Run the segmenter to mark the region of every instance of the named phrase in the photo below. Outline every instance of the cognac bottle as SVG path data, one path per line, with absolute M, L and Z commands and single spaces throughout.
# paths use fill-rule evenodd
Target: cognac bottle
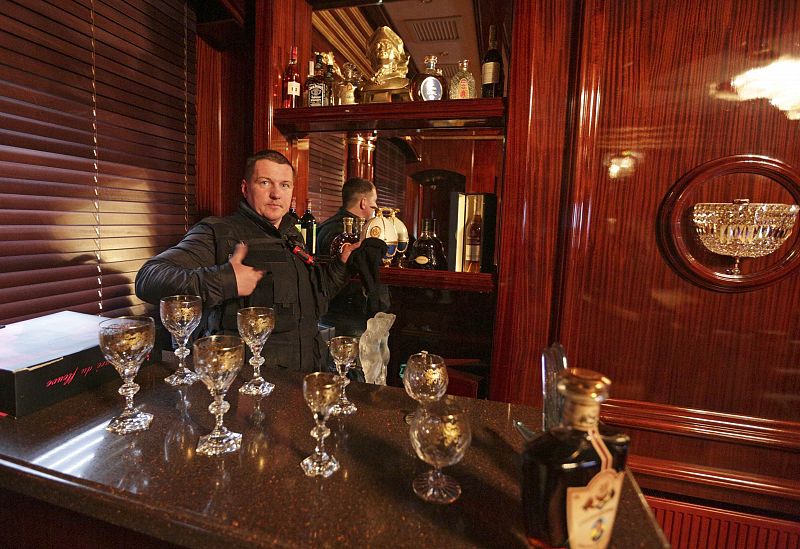
M 437 60 L 436 56 L 430 55 L 425 57 L 425 68 L 412 79 L 411 86 L 411 96 L 414 101 L 420 101 L 441 100 L 447 96 L 447 86 L 445 78 L 437 72 L 436 66 Z
M 573 547 L 605 548 L 610 540 L 620 496 L 629 441 L 628 435 L 613 432 L 599 423 L 600 403 L 607 397 L 610 381 L 599 373 L 583 369 L 569 369 L 561 372 L 557 389 L 565 398 L 561 424 L 526 444 L 522 457 L 522 495 L 525 526 L 530 545 L 534 547 L 563 547 L 568 543 Z
M 483 221 L 480 212 L 476 210 L 467 226 L 466 231 L 464 257 L 464 271 L 477 273 L 481 271 L 481 238 Z
M 289 62 L 284 72 L 283 89 L 283 97 L 282 108 L 294 108 L 300 106 L 300 97 L 301 91 L 300 76 L 297 69 L 297 46 L 293 46 L 291 50 L 291 54 Z
M 359 238 L 353 231 L 353 225 L 354 219 L 351 217 L 344 217 L 343 219 L 344 231 L 335 237 L 330 246 L 330 250 L 329 250 L 331 258 L 336 258 L 341 254 L 342 246 L 347 243 L 358 243 Z
M 303 215 L 300 219 L 301 233 L 306 244 L 306 249 L 312 254 L 316 253 L 315 246 L 316 248 L 316 230 L 317 226 L 316 219 L 313 215 L 310 209 L 310 201 L 307 201 L 307 207 Z
M 449 85 L 449 99 L 470 99 L 476 97 L 475 80 L 472 74 L 468 69 L 469 60 L 465 59 L 459 62 L 459 69 L 451 79 Z
M 503 62 L 501 54 L 497 48 L 496 29 L 492 24 L 489 31 L 489 47 L 482 60 L 482 97 L 486 98 L 499 97 L 503 97 Z
M 435 219 L 423 219 L 423 231 L 416 240 L 411 248 L 409 267 L 413 268 L 431 270 L 447 270 L 447 263 L 441 242 L 435 235 Z

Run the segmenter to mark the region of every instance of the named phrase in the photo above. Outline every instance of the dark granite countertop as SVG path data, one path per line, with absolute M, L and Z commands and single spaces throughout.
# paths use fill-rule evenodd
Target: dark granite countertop
M 531 426 L 539 425 L 538 413 L 530 407 L 478 400 L 463 399 L 471 415 L 473 441 L 462 463 L 446 469 L 464 488 L 460 499 L 447 507 L 425 503 L 412 493 L 411 480 L 429 467 L 413 454 L 403 416 L 415 406 L 401 389 L 351 383 L 347 394 L 360 409 L 353 417 L 329 420 L 332 435 L 325 442 L 342 467 L 329 479 L 305 477 L 298 463 L 313 450 L 311 414 L 302 399 L 302 375 L 267 368 L 263 374 L 278 387 L 259 403 L 238 393 L 239 379 L 228 394 L 231 410 L 225 415 L 225 426 L 244 434 L 241 452 L 214 459 L 194 452 L 199 436 L 209 433 L 214 421 L 207 409 L 211 396 L 201 383 L 179 390 L 162 383 L 168 369 L 160 363 L 144 367 L 135 380 L 143 387 L 134 402 L 155 415 L 150 431 L 120 437 L 104 430 L 105 425 L 122 408 L 122 398 L 116 392 L 122 381 L 115 381 L 25 417 L 0 419 L 0 487 L 179 545 L 194 547 L 441 547 L 525 547 L 518 480 L 520 441 L 511 420 L 519 418 Z M 667 544 L 631 476 L 627 476 L 611 547 L 661 547 Z

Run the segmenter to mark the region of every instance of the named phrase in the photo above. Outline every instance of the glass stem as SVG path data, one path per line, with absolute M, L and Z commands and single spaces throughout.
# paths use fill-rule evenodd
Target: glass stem
M 185 361 L 186 357 L 191 353 L 186 345 L 188 341 L 188 336 L 178 339 L 178 347 L 175 351 L 175 355 L 179 358 L 178 371 L 182 372 L 186 370 Z
M 260 368 L 264 360 L 260 355 L 262 349 L 261 345 L 256 347 L 252 347 L 251 349 L 253 356 L 251 359 L 250 363 L 253 367 L 253 375 L 254 379 L 259 378 L 260 376 Z
M 133 396 L 139 391 L 139 385 L 133 382 L 133 377 L 131 376 L 125 378 L 123 384 L 118 391 L 118 393 L 125 397 L 125 408 L 123 412 L 124 415 L 132 415 L 135 411 L 133 404 Z
M 316 440 L 316 445 L 314 453 L 318 456 L 322 456 L 325 451 L 324 444 L 324 440 L 327 436 L 329 431 L 326 427 L 324 419 L 319 415 L 315 414 L 316 427 L 315 428 L 313 434 Z

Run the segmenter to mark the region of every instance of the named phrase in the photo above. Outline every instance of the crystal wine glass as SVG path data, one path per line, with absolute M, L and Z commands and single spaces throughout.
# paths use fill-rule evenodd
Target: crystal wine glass
M 106 359 L 110 361 L 123 379 L 123 384 L 118 391 L 125 399 L 125 407 L 122 413 L 111 421 L 105 429 L 117 434 L 126 434 L 149 429 L 153 415 L 133 407 L 133 397 L 141 387 L 132 381 L 146 356 L 153 349 L 155 334 L 155 325 L 152 318 L 143 316 L 124 316 L 102 321 L 99 325 L 99 340 L 101 349 Z
M 357 411 L 357 407 L 346 396 L 346 387 L 350 382 L 346 374 L 355 363 L 357 359 L 359 350 L 359 342 L 357 338 L 346 336 L 336 336 L 331 339 L 329 343 L 329 349 L 339 375 L 340 393 L 338 401 L 334 406 L 331 412 L 332 415 L 350 415 Z
M 316 441 L 315 451 L 301 462 L 301 467 L 307 476 L 322 476 L 327 478 L 340 468 L 338 461 L 324 450 L 324 439 L 330 434 L 330 430 L 325 424 L 338 397 L 340 392 L 338 379 L 334 374 L 325 372 L 315 372 L 305 376 L 303 383 L 303 394 L 307 404 L 313 413 L 316 424 L 310 434 Z
M 243 394 L 254 396 L 267 396 L 272 392 L 275 386 L 263 379 L 260 374 L 260 368 L 265 360 L 260 354 L 275 325 L 275 313 L 273 309 L 266 307 L 249 307 L 238 310 L 237 321 L 239 334 L 249 347 L 252 353 L 249 363 L 253 368 L 253 378 L 240 387 L 239 392 Z
M 214 400 L 209 406 L 209 412 L 215 416 L 216 423 L 211 433 L 200 438 L 197 448 L 197 453 L 207 455 L 218 455 L 238 451 L 241 446 L 242 434 L 229 431 L 223 424 L 223 416 L 231 407 L 223 398 L 244 362 L 244 345 L 240 337 L 225 335 L 214 335 L 198 339 L 194 344 L 194 355 L 195 369 L 199 377 L 208 388 Z
M 404 388 L 409 396 L 423 406 L 440 400 L 446 391 L 449 378 L 443 357 L 423 351 L 419 353 L 409 356 L 403 376 Z M 414 414 L 408 414 L 405 418 L 406 422 L 410 423 Z
M 192 333 L 200 323 L 202 315 L 202 301 L 199 296 L 183 295 L 176 295 L 163 298 L 160 302 L 160 314 L 162 323 L 175 339 L 178 344 L 175 355 L 179 360 L 178 369 L 164 380 L 167 383 L 174 386 L 193 384 L 198 378 L 197 374 L 186 367 L 186 358 L 190 353 L 187 343 Z
M 441 468 L 460 462 L 471 442 L 471 432 L 470 425 L 465 413 L 456 405 L 453 397 L 448 397 L 419 410 L 412 421 L 409 432 L 412 445 L 417 455 L 420 459 L 433 466 L 432 470 L 415 478 L 412 484 L 414 492 L 423 500 L 434 503 L 447 504 L 456 500 L 461 495 L 461 487 L 455 479 L 442 473 Z

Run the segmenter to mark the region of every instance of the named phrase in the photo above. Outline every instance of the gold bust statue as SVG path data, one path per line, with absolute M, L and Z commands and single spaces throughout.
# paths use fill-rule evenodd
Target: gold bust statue
M 364 85 L 363 89 L 365 102 L 385 102 L 409 100 L 409 81 L 406 77 L 409 59 L 405 52 L 402 39 L 389 27 L 381 26 L 373 33 L 367 43 L 367 52 L 371 67 L 375 71 L 369 82 Z

